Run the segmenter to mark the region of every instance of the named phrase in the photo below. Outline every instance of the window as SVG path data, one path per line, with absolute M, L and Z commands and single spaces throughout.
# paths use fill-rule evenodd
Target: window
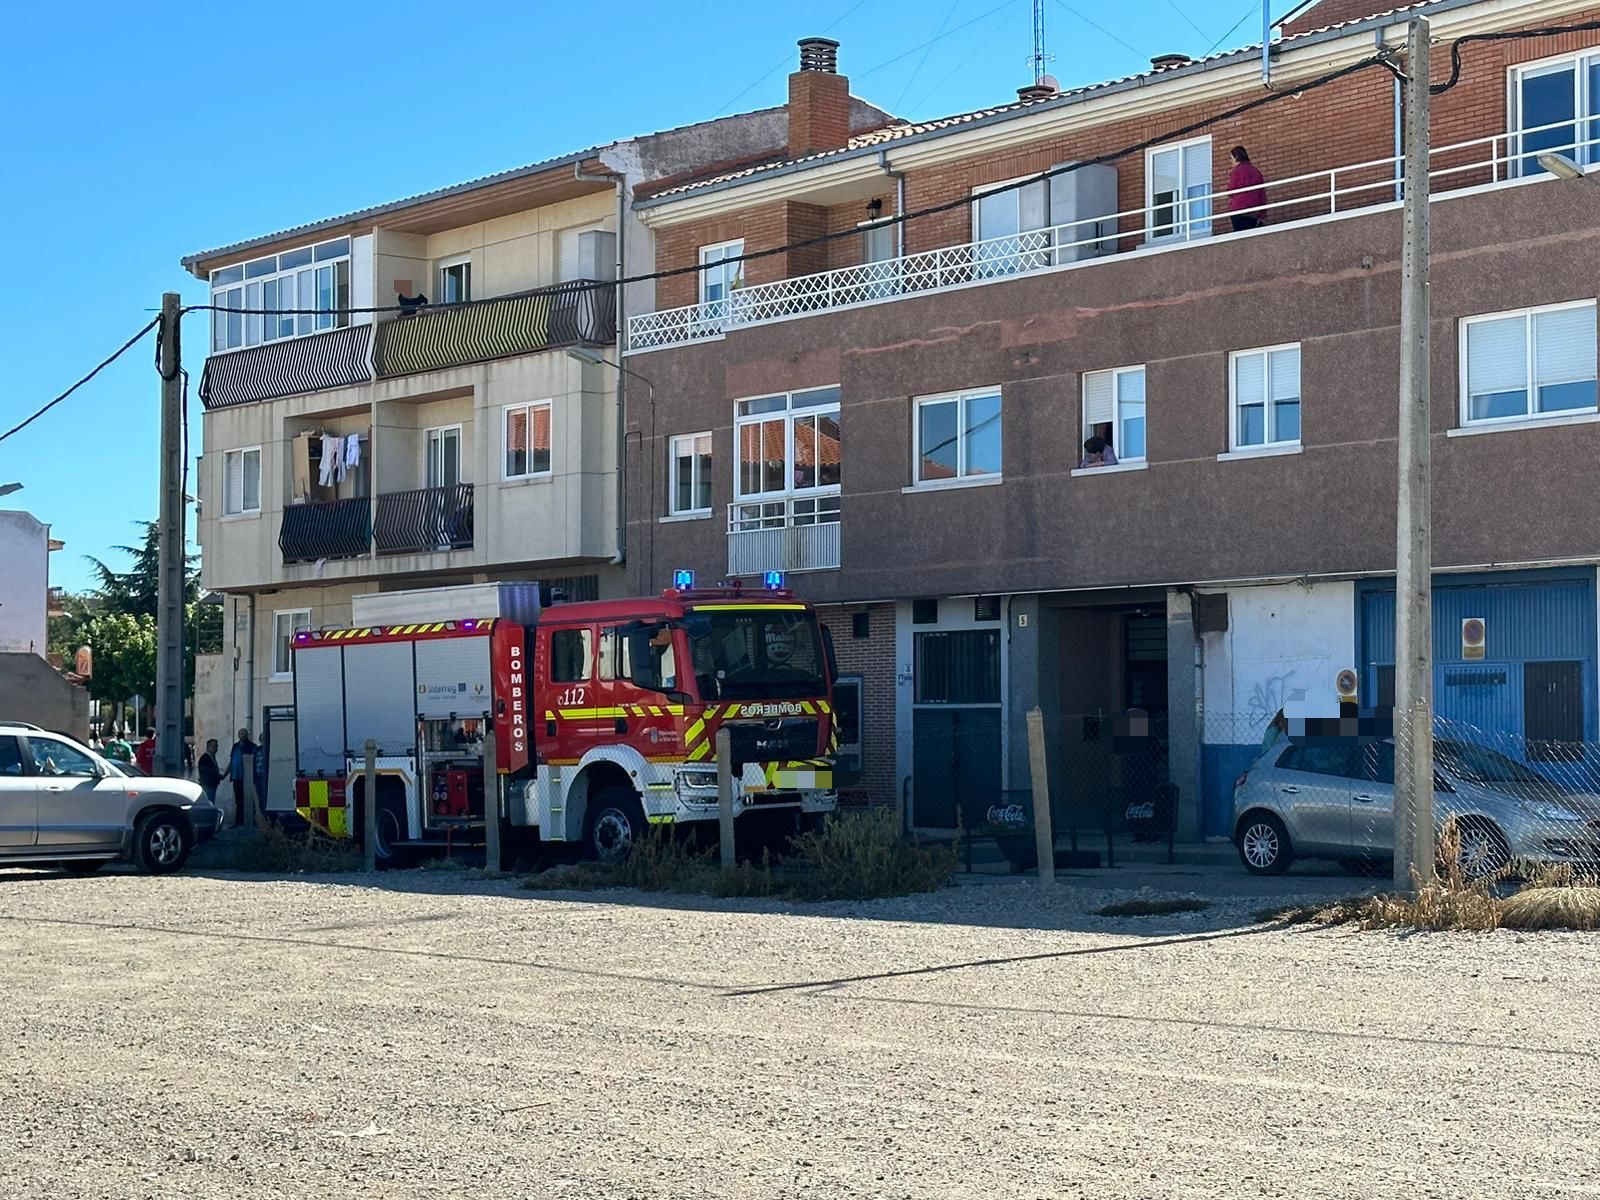
M 1359 746 L 1354 740 L 1334 740 L 1330 739 L 1293 744 L 1280 756 L 1276 764 L 1278 768 L 1330 776 L 1355 779 L 1360 773 Z
M 581 682 L 589 680 L 592 651 L 592 632 L 587 628 L 577 629 L 561 629 L 551 632 L 551 643 L 550 678 L 552 682 Z
M 224 515 L 230 515 L 260 512 L 261 451 L 260 446 L 226 452 L 224 456 Z
M 916 635 L 915 704 L 987 704 L 1000 702 L 1000 632 L 995 630 L 920 633 Z
M 1042 180 L 1017 188 L 985 194 L 976 188 L 973 204 L 973 224 L 976 242 L 974 272 L 981 278 L 1039 269 L 1050 264 L 1051 234 L 1045 231 L 1049 225 L 1049 183 Z
M 711 510 L 711 495 L 712 435 L 708 432 L 672 437 L 670 444 L 670 452 L 672 477 L 670 510 L 673 515 L 706 513 Z
M 351 238 L 343 237 L 215 270 L 211 274 L 212 304 L 226 310 L 213 312 L 212 351 L 230 350 L 349 325 L 351 274 Z M 296 315 L 273 310 L 313 310 Z
M 1596 306 L 1593 300 L 1520 311 L 1467 318 L 1462 322 L 1462 421 L 1467 424 L 1596 411 Z
M 718 319 L 726 316 L 729 295 L 743 286 L 744 262 L 738 261 L 744 253 L 743 239 L 721 244 L 701 247 L 699 257 L 702 268 L 700 279 L 700 302 L 709 318 Z
M 459 424 L 426 430 L 425 436 L 426 470 L 426 488 L 451 488 L 460 483 L 461 437 L 462 428 Z
M 1516 133 L 1516 157 L 1512 165 L 1515 175 L 1535 175 L 1545 171 L 1537 162 L 1539 152 L 1556 152 L 1583 164 L 1600 162 L 1600 148 L 1593 143 L 1600 137 L 1600 54 L 1592 53 L 1522 66 L 1512 71 L 1510 128 Z
M 937 598 L 925 598 L 912 600 L 912 624 L 937 624 L 939 619 L 939 602 Z
M 840 389 L 831 387 L 743 400 L 736 403 L 735 428 L 737 455 L 735 490 L 739 498 L 778 495 L 839 488 L 841 481 Z
M 1298 444 L 1301 436 L 1300 351 L 1298 343 L 1283 346 L 1236 352 L 1230 355 L 1230 388 L 1233 413 L 1230 450 L 1244 450 L 1261 447 Z
M 612 627 L 601 631 L 599 677 L 603 680 L 633 681 L 633 659 L 629 633 L 626 627 Z M 651 652 L 655 660 L 656 677 L 661 689 L 669 691 L 677 689 L 676 656 L 671 625 L 659 625 L 651 641 Z
M 272 667 L 273 678 L 280 680 L 293 678 L 292 646 L 294 633 L 311 629 L 310 610 L 305 609 L 279 611 L 274 613 Z
M 0 735 L 0 777 L 17 777 L 24 774 L 24 770 L 19 740 L 14 735 Z
M 1145 166 L 1148 240 L 1190 240 L 1210 235 L 1212 176 L 1210 138 L 1200 139 L 1147 150 Z
M 862 262 L 873 263 L 890 261 L 897 257 L 897 225 L 879 221 L 862 223 Z
M 92 757 L 85 751 L 66 742 L 42 736 L 29 736 L 29 743 L 36 774 L 46 776 L 64 776 L 94 778 L 98 776 L 99 771 Z
M 1145 367 L 1138 366 L 1086 373 L 1083 377 L 1083 440 L 1096 436 L 1103 438 L 1111 447 L 1120 463 L 1142 461 L 1146 456 L 1146 422 Z
M 996 388 L 917 399 L 915 406 L 916 459 L 914 481 L 917 485 L 951 483 L 961 480 L 1000 476 L 1001 468 L 1001 392 Z
M 465 256 L 447 261 L 440 264 L 437 295 L 438 302 L 444 304 L 455 304 L 469 301 L 472 296 L 472 268 L 470 258 Z
M 551 440 L 552 406 L 550 400 L 533 403 L 508 406 L 503 410 L 504 448 L 504 478 L 508 480 L 546 475 L 552 471 Z

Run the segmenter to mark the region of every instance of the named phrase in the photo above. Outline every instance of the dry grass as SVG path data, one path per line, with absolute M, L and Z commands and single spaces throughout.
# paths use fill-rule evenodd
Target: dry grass
M 1109 904 L 1095 911 L 1094 915 L 1106 917 L 1147 917 L 1200 911 L 1210 907 L 1210 901 L 1194 897 L 1168 897 L 1157 899 L 1137 899 Z
M 277 874 L 321 874 L 354 872 L 364 870 L 363 857 L 351 841 L 333 838 L 314 828 L 302 833 L 289 834 L 277 825 L 266 825 L 228 847 L 232 854 L 220 854 L 215 866 L 250 873 Z
M 1505 928 L 1521 930 L 1600 930 L 1600 886 L 1558 886 L 1526 889 L 1500 902 L 1500 925 Z

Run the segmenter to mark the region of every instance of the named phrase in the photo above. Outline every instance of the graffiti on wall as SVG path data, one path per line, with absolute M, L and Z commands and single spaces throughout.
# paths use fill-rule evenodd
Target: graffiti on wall
M 1279 710 L 1296 703 L 1320 700 L 1335 700 L 1332 688 L 1333 672 L 1326 657 L 1264 660 L 1236 664 L 1235 695 L 1244 698 L 1238 712 L 1260 733 L 1266 725 Z

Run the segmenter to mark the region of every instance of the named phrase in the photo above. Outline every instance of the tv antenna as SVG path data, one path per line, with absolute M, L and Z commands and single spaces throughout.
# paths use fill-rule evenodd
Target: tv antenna
M 1042 82 L 1047 73 L 1046 68 L 1048 63 L 1053 61 L 1053 56 L 1046 53 L 1045 32 L 1044 0 L 1032 0 L 1032 28 L 1033 52 L 1029 60 L 1033 70 L 1033 79 L 1036 84 Z

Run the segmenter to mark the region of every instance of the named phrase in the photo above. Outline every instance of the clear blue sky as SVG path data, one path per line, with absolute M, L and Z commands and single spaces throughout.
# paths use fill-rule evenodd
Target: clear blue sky
M 9 287 L 0 292 L 0 342 L 8 359 L 0 401 L 3 430 L 64 389 L 147 320 L 166 289 L 204 303 L 207 291 L 178 267 L 182 255 L 627 136 L 782 102 L 797 38 L 824 33 L 841 41 L 840 64 L 855 93 L 897 114 L 921 119 L 1006 101 L 1029 78 L 1030 0 L 820 0 L 804 5 L 701 3 L 326 4 L 284 12 L 183 0 L 144 6 L 90 0 L 80 4 L 23 4 L 7 15 L 8 62 L 0 81 L 0 213 L 14 248 Z M 137 539 L 134 522 L 157 513 L 158 389 L 147 342 L 25 431 L 0 444 L 0 481 L 26 485 L 0 505 L 29 509 L 68 544 L 53 562 L 52 582 L 78 589 L 91 581 L 84 554 L 121 562 L 109 547 Z M 1046 0 L 1051 68 L 1065 86 L 1132 73 L 1155 53 L 1229 48 L 1258 40 L 1260 12 L 1242 0 L 1130 0 L 1120 5 Z M 207 331 L 199 313 L 185 320 L 186 350 L 196 384 Z M 198 404 L 190 422 L 195 450 L 201 437 Z

